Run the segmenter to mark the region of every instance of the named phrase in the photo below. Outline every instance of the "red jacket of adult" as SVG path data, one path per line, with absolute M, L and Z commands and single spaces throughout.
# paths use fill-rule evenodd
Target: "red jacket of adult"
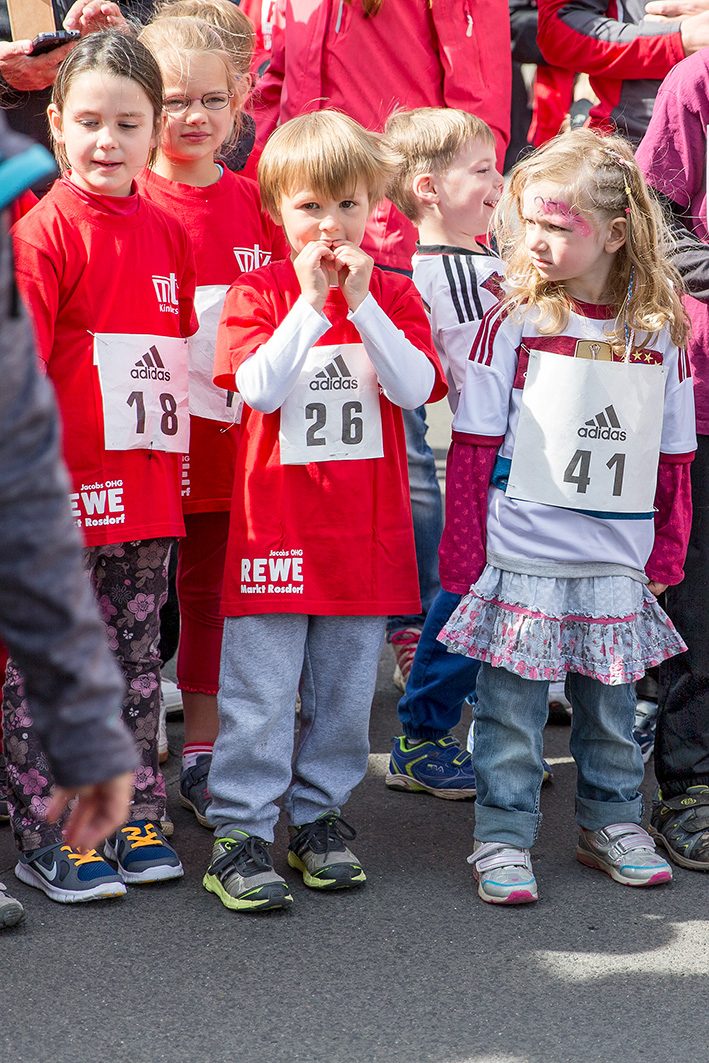
M 381 130 L 394 109 L 427 106 L 461 108 L 485 120 L 495 133 L 500 163 L 509 137 L 511 64 L 509 14 L 507 0 L 384 0 L 374 17 L 365 18 L 360 0 L 276 0 L 270 65 L 255 94 L 252 107 L 257 124 L 257 152 L 275 126 L 301 114 L 325 108 L 343 111 L 371 130 Z M 362 246 L 379 264 L 409 270 L 415 247 L 415 228 L 386 200 L 375 210 Z

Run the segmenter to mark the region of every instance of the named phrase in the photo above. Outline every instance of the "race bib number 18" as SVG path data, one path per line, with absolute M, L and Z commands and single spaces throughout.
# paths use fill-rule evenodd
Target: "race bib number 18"
M 94 338 L 94 361 L 98 368 L 103 405 L 105 449 L 112 450 L 151 449 L 184 454 L 189 448 L 187 340 L 175 337 L 114 334 L 96 334 Z

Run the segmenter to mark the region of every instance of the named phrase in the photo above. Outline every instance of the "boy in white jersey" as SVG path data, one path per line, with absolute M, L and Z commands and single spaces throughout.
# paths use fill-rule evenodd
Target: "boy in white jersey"
M 462 110 L 439 108 L 420 108 L 396 112 L 385 126 L 390 146 L 406 160 L 386 193 L 398 209 L 418 227 L 419 240 L 413 260 L 413 278 L 429 315 L 434 342 L 449 382 L 448 400 L 455 412 L 470 350 L 485 312 L 498 302 L 504 267 L 498 256 L 478 240 L 487 232 L 492 213 L 502 191 L 503 179 L 496 169 L 494 135 L 484 121 Z M 435 638 L 470 585 L 469 573 L 461 572 L 440 591 L 428 613 L 398 712 L 405 735 L 395 739 L 386 782 L 392 789 L 424 791 L 449 800 L 475 797 L 475 781 L 471 758 L 449 731 L 460 721 L 464 698 L 474 690 L 479 663 L 447 652 Z M 460 514 L 450 511 L 447 503 L 446 521 L 451 526 Z

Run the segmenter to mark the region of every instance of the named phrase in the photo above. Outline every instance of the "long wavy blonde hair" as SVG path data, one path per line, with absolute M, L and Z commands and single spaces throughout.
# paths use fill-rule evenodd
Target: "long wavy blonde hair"
M 539 309 L 539 329 L 544 335 L 559 334 L 568 324 L 572 302 L 562 282 L 546 281 L 534 267 L 525 245 L 522 202 L 525 189 L 532 183 L 549 182 L 559 186 L 559 197 L 593 226 L 615 218 L 628 218 L 626 243 L 615 254 L 605 299 L 618 311 L 609 339 L 615 350 L 625 350 L 626 327 L 644 335 L 637 340 L 646 343 L 666 326 L 676 346 L 686 346 L 689 323 L 680 298 L 682 287 L 679 275 L 666 257 L 672 241 L 658 201 L 648 187 L 632 153 L 631 145 L 621 136 L 601 136 L 585 128 L 560 135 L 516 165 L 492 222 L 500 253 L 506 264 L 506 305 L 512 314 L 523 305 Z

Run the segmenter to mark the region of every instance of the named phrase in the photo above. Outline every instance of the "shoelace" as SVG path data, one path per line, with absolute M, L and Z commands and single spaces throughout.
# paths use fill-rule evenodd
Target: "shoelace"
M 103 862 L 103 858 L 98 854 L 96 850 L 92 850 L 86 853 L 82 853 L 73 849 L 67 845 L 62 845 L 60 851 L 67 854 L 69 859 L 74 861 L 76 869 L 86 864 L 96 862 Z
M 495 842 L 484 843 L 472 854 L 466 860 L 472 865 L 477 865 L 478 871 L 484 871 L 512 866 L 523 867 L 531 873 L 531 859 L 528 853 L 516 848 L 504 846 Z
M 267 843 L 256 836 L 249 836 L 240 842 L 233 839 L 220 839 L 220 843 L 226 847 L 226 851 L 220 856 L 213 860 L 210 869 L 211 873 L 220 874 L 226 871 L 235 870 L 241 874 L 272 869 L 272 862 Z
M 144 827 L 134 826 L 129 825 L 122 828 L 119 833 L 125 836 L 131 848 L 137 848 L 145 846 L 158 845 L 162 844 L 162 841 L 157 834 L 154 826 L 147 822 Z
M 313 822 L 302 827 L 291 843 L 290 848 L 299 856 L 306 848 L 311 848 L 315 852 L 324 853 L 328 851 L 344 850 L 346 841 L 353 840 L 356 836 L 356 830 L 340 817 L 335 814 L 319 818 Z

